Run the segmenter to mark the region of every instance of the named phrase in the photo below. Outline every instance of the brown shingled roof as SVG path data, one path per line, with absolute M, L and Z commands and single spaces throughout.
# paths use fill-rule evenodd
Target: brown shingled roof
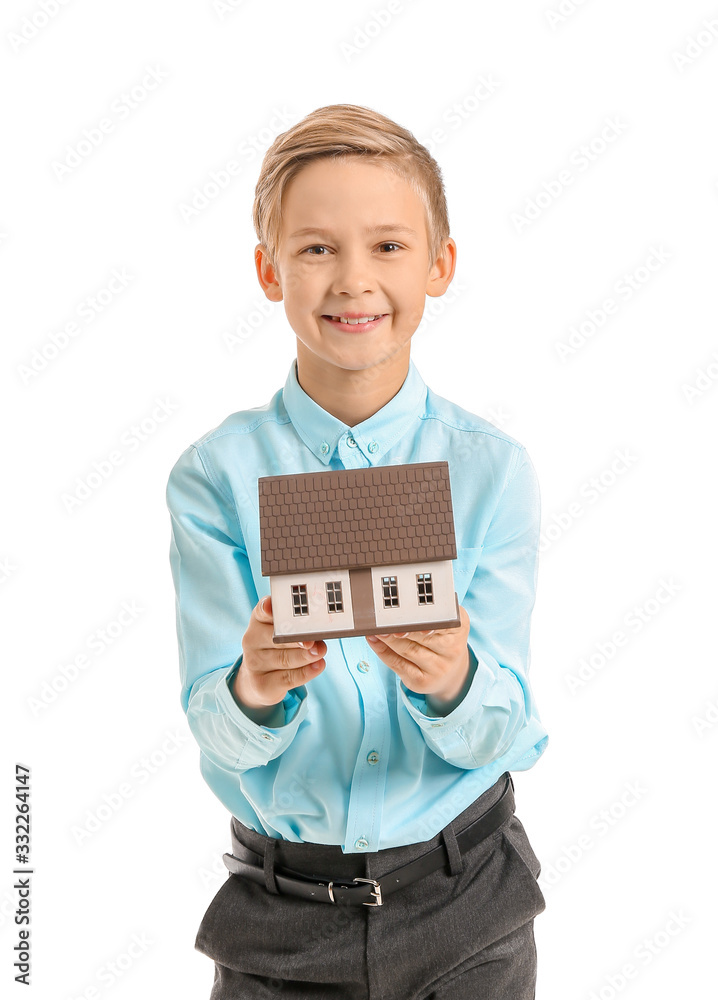
M 456 559 L 456 550 L 448 462 L 443 461 L 345 470 L 328 470 L 305 474 L 261 477 L 258 482 L 262 572 L 264 576 L 345 568 L 359 568 L 383 565 Z

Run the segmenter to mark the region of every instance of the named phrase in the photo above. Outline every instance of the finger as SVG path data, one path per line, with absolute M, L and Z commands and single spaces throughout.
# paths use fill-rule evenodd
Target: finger
M 379 639 L 374 647 L 377 656 L 404 681 L 410 689 L 420 692 L 426 678 L 430 675 L 429 671 L 424 669 L 423 665 L 406 658 L 398 651 Z
M 273 623 L 273 617 L 271 596 L 266 596 L 260 600 L 253 610 L 254 617 L 263 624 Z
M 311 662 L 300 669 L 292 671 L 292 676 L 291 681 L 287 684 L 287 688 L 292 687 L 296 687 L 316 677 L 326 666 L 326 662 L 324 658 L 319 658 Z
M 326 661 L 321 657 L 311 662 L 298 666 L 279 668 L 276 662 L 258 678 L 257 685 L 262 693 L 262 698 L 267 698 L 268 702 L 275 703 L 284 697 L 288 690 L 298 687 L 319 676 L 326 666 Z M 301 650 L 289 649 L 286 653 L 297 653 Z
M 282 685 L 287 691 L 291 688 L 296 687 L 308 680 L 310 680 L 323 670 L 326 665 L 326 661 L 322 655 L 318 657 L 315 655 L 309 663 L 305 663 L 300 666 L 289 667 L 277 673 Z
M 260 654 L 267 670 L 291 671 L 300 669 L 311 663 L 321 659 L 326 655 L 327 649 L 326 644 L 322 641 L 316 641 L 304 645 L 300 643 L 284 643 L 278 644 L 272 643 L 270 648 L 259 650 Z
M 366 636 L 371 646 L 380 657 L 390 666 L 400 666 L 400 661 L 417 666 L 422 670 L 433 670 L 441 661 L 441 654 L 429 644 L 418 642 L 414 639 L 398 637 L 391 634 L 380 636 Z M 396 662 L 391 662 L 386 658 L 388 653 L 397 658 Z M 415 632 L 409 634 L 414 635 L 421 634 Z
M 272 600 L 270 594 L 261 599 L 257 604 L 253 610 L 253 615 L 262 625 L 273 624 Z M 292 648 L 298 648 L 309 649 L 315 645 L 316 640 L 308 640 L 282 644 Z M 276 648 L 276 644 L 271 641 L 263 648 Z
M 383 641 L 392 648 L 400 652 L 406 652 L 415 648 L 420 647 L 427 649 L 435 649 L 432 642 L 429 637 L 432 633 L 428 634 L 422 631 L 412 631 L 412 632 L 384 634 L 380 636 L 367 636 L 368 641 L 372 641 L 376 639 Z

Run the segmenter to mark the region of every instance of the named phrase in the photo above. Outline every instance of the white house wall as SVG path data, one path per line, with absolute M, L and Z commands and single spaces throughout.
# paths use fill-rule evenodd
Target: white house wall
M 391 625 L 395 622 L 410 624 L 454 619 L 456 612 L 456 604 L 451 560 L 425 563 L 405 564 L 372 568 L 372 585 L 377 626 Z M 420 573 L 431 573 L 434 598 L 434 604 L 419 605 L 417 593 L 416 576 Z M 382 581 L 384 576 L 396 576 L 398 590 L 399 606 L 395 608 L 384 608 Z
M 348 569 L 328 572 L 324 571 L 281 575 L 270 578 L 270 589 L 272 601 L 275 635 L 290 635 L 300 633 L 315 633 L 322 630 L 333 631 L 353 628 L 353 614 Z M 329 612 L 327 608 L 326 582 L 341 582 L 344 612 Z M 292 585 L 306 585 L 309 615 L 294 616 L 291 592 Z

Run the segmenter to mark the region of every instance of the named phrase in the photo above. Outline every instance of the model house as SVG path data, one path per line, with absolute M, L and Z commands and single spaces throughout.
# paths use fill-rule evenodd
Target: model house
M 258 479 L 262 575 L 270 577 L 275 643 L 454 627 L 460 626 L 459 605 L 454 589 L 452 565 L 456 552 L 448 461 L 264 477 Z

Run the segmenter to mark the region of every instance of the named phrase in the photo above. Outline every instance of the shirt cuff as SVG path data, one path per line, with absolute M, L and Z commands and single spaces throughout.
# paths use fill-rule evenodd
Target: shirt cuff
M 242 655 L 227 672 L 224 680 L 219 686 L 217 692 L 218 700 L 231 720 L 247 739 L 236 766 L 241 769 L 265 764 L 283 752 L 292 741 L 301 722 L 309 710 L 305 704 L 307 697 L 307 689 L 305 685 L 288 690 L 281 704 L 284 714 L 284 724 L 272 727 L 256 723 L 245 714 L 236 701 L 231 689 L 237 671 L 241 665 Z
M 443 742 L 449 740 L 457 743 L 457 749 L 466 747 L 464 741 L 459 738 L 458 730 L 479 712 L 486 688 L 493 679 L 493 675 L 489 668 L 478 658 L 469 643 L 470 668 L 474 673 L 470 688 L 461 702 L 446 716 L 427 716 L 428 707 L 425 696 L 411 691 L 400 680 L 400 695 L 405 706 L 424 734 L 434 740 Z

